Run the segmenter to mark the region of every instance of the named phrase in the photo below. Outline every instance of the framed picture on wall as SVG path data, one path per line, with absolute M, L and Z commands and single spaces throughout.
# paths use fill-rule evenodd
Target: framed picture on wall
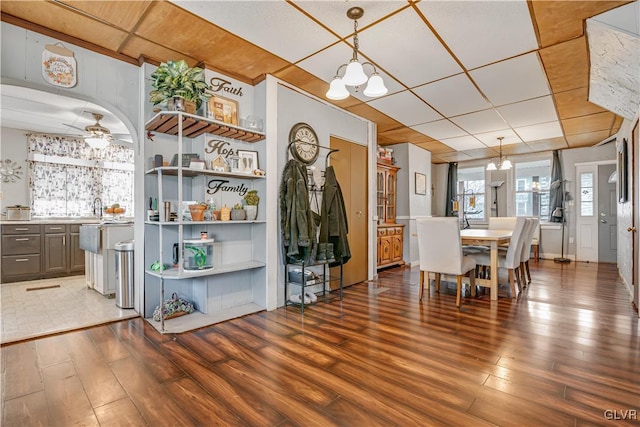
M 238 102 L 230 99 L 214 95 L 209 98 L 208 105 L 208 117 L 217 121 L 237 126 L 238 124 Z
M 237 150 L 237 154 L 239 158 L 239 168 L 242 173 L 253 174 L 253 171 L 259 168 L 258 161 L 258 151 L 242 150 Z
M 620 203 L 624 203 L 628 201 L 628 171 L 627 167 L 628 162 L 627 143 L 627 139 L 623 138 L 618 144 L 617 151 L 617 159 L 618 181 L 618 195 Z
M 422 195 L 426 195 L 426 175 L 419 173 L 415 172 L 415 194 Z

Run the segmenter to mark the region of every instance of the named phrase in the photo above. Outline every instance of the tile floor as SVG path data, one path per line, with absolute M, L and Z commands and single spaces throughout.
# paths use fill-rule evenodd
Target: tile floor
M 7 343 L 95 325 L 120 319 L 124 319 L 139 316 L 133 309 L 121 309 L 116 306 L 114 298 L 107 298 L 95 291 L 86 287 L 84 275 L 4 284 L 0 284 L 0 300 L 1 326 L 0 343 Z M 56 285 L 61 287 L 28 291 L 27 288 L 36 288 Z

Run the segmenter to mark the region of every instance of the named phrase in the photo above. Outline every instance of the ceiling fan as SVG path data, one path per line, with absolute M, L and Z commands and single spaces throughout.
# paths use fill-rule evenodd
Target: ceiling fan
M 104 148 L 115 140 L 109 129 L 103 126 L 100 122 L 103 118 L 103 114 L 91 112 L 92 116 L 96 121 L 96 123 L 85 126 L 84 129 L 68 124 L 64 125 L 72 128 L 86 132 L 86 134 L 82 136 L 89 146 L 93 148 L 100 149 Z M 130 144 L 130 141 L 122 140 L 120 141 Z

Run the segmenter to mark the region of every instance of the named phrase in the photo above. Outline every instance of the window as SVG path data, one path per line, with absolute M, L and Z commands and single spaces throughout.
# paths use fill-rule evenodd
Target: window
M 591 171 L 587 173 L 580 173 L 580 216 L 594 216 L 594 190 L 593 186 L 594 175 Z
M 549 213 L 549 197 L 550 181 L 551 159 L 517 163 L 515 165 L 515 216 L 539 217 L 541 221 L 548 221 Z
M 28 136 L 31 177 L 29 184 L 33 216 L 65 217 L 70 216 L 93 216 L 93 203 L 95 198 L 100 198 L 104 207 L 117 202 L 126 209 L 127 215 L 133 215 L 133 149 L 113 144 L 102 150 L 91 150 L 84 141 L 56 136 L 33 134 Z
M 458 200 L 463 209 L 464 214 L 468 220 L 480 221 L 485 220 L 485 171 L 483 166 L 470 168 L 458 168 Z

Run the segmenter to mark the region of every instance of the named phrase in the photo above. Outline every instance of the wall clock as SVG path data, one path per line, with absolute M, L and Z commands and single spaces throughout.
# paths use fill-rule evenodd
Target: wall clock
M 319 145 L 317 136 L 312 127 L 305 123 L 297 123 L 292 128 L 289 135 L 290 149 L 293 156 L 298 160 L 306 164 L 311 164 L 315 162 L 319 154 Z
M 16 180 L 21 178 L 22 172 L 22 167 L 17 164 L 17 163 L 7 159 L 3 161 L 0 159 L 0 178 L 4 183 L 11 182 L 16 182 Z

